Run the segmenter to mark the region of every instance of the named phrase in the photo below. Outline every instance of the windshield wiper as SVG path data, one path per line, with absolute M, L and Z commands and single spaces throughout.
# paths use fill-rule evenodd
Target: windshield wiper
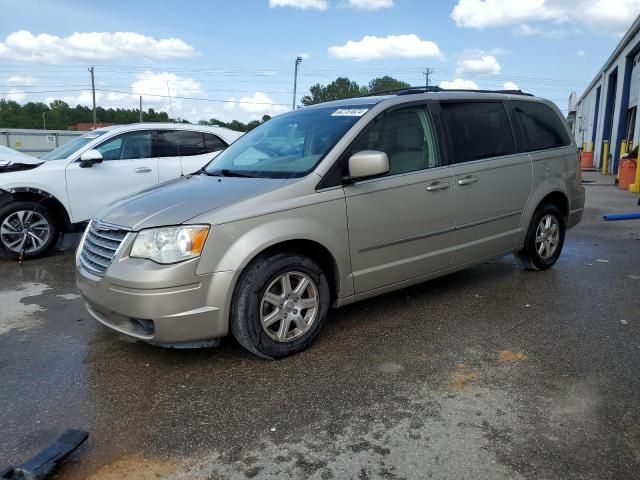
M 257 178 L 253 175 L 252 175 L 238 171 L 226 169 L 216 170 L 211 172 L 204 170 L 204 173 L 210 176 L 235 177 L 246 178 Z

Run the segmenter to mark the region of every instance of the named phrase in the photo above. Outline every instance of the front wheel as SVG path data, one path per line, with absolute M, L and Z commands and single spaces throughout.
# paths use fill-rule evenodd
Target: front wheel
M 329 285 L 325 274 L 319 265 L 311 259 L 303 255 L 279 253 L 259 260 L 250 265 L 239 281 L 233 301 L 231 316 L 231 329 L 234 336 L 242 346 L 256 355 L 271 359 L 280 358 L 303 351 L 315 340 L 326 318 L 330 301 Z
M 564 217 L 559 209 L 554 204 L 544 204 L 535 212 L 528 230 L 523 249 L 515 255 L 522 265 L 529 270 L 545 270 L 551 268 L 557 261 L 561 253 L 564 243 L 566 228 Z
M 12 202 L 0 210 L 0 253 L 7 258 L 20 258 L 21 254 L 25 259 L 42 257 L 54 247 L 58 237 L 58 230 L 53 216 L 48 208 L 35 202 Z

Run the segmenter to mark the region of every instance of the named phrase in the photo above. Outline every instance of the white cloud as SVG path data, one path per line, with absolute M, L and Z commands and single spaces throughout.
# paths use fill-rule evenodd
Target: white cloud
M 442 55 L 437 44 L 431 41 L 421 40 L 416 34 L 408 34 L 404 35 L 390 35 L 386 37 L 366 36 L 359 41 L 355 41 L 349 40 L 345 45 L 329 47 L 328 51 L 331 56 L 342 59 L 348 59 L 360 61 L 393 58 L 405 58 L 438 57 Z
M 7 85 L 16 86 L 31 86 L 35 84 L 36 80 L 31 76 L 23 76 L 16 75 L 8 77 L 6 81 Z
M 473 81 L 459 78 L 455 78 L 454 80 L 450 81 L 442 81 L 439 83 L 439 87 L 445 89 L 459 89 L 478 90 L 479 88 L 477 84 Z
M 586 56 L 586 52 L 583 50 L 578 50 L 577 52 L 577 56 L 580 57 L 584 57 Z
M 518 90 L 520 89 L 518 85 L 515 83 L 511 81 L 508 81 L 503 84 L 503 89 L 506 90 Z
M 255 92 L 254 96 L 246 96 L 238 99 L 234 97 L 228 99 L 230 103 L 225 104 L 224 109 L 228 112 L 242 111 L 251 119 L 261 118 L 263 115 L 267 114 L 273 116 L 287 111 L 290 109 L 283 105 L 274 104 L 277 103 L 264 93 L 260 92 Z
M 595 31 L 602 33 L 619 34 L 629 26 L 640 12 L 640 0 L 530 0 L 524 1 L 502 0 L 458 0 L 451 13 L 451 17 L 459 27 L 464 27 L 480 29 L 510 25 L 517 25 L 529 22 L 551 22 L 557 24 L 568 22 L 584 25 Z
M 24 102 L 27 96 L 26 93 L 23 92 L 15 88 L 11 88 L 8 93 L 4 96 L 6 99 L 20 103 Z
M 311 58 L 311 55 L 305 52 L 302 53 L 298 55 L 298 56 L 306 60 Z
M 182 77 L 173 73 L 165 72 L 155 73 L 149 70 L 142 73 L 136 74 L 136 79 L 131 85 L 132 92 L 136 98 L 140 95 L 149 96 L 149 101 L 162 102 L 166 102 L 168 99 L 160 97 L 154 97 L 150 95 L 166 96 L 170 94 L 173 97 L 185 96 L 196 97 L 202 94 L 201 85 L 191 77 Z
M 545 29 L 529 25 L 530 24 L 520 24 L 513 31 L 515 35 L 520 36 L 538 36 L 543 38 L 554 39 L 560 39 L 564 37 L 566 33 L 565 31 L 557 29 Z
M 271 8 L 280 7 L 291 7 L 301 9 L 307 9 L 326 10 L 328 5 L 327 4 L 327 0 L 269 0 L 269 5 Z
M 364 10 L 375 10 L 383 8 L 392 8 L 394 5 L 394 0 L 346 0 L 343 5 L 346 7 Z
M 90 61 L 97 60 L 109 60 L 127 58 L 139 58 L 162 59 L 189 57 L 198 55 L 194 47 L 177 38 L 158 39 L 132 32 L 98 32 L 76 33 L 64 38 L 44 33 L 35 35 L 25 30 L 21 30 L 8 35 L 4 41 L 0 43 L 0 58 L 6 58 L 21 61 L 32 61 L 53 64 L 68 60 Z
M 457 74 L 469 73 L 476 74 L 497 74 L 501 72 L 501 67 L 495 56 L 480 53 L 476 56 L 471 58 L 464 58 L 456 62 L 458 66 L 456 70 Z

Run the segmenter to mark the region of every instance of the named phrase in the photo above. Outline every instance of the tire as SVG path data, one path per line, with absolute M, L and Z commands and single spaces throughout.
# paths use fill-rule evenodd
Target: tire
M 305 256 L 297 254 L 278 253 L 252 262 L 243 273 L 237 284 L 232 303 L 230 323 L 232 334 L 243 347 L 254 354 L 267 359 L 278 359 L 300 352 L 308 347 L 316 338 L 325 322 L 330 302 L 330 293 L 328 281 L 321 267 L 313 260 Z M 290 288 L 288 293 L 283 278 L 288 275 Z M 306 287 L 302 280 L 307 280 Z M 314 303 L 316 308 L 309 308 Z
M 30 259 L 42 257 L 49 253 L 58 240 L 59 230 L 53 215 L 47 207 L 31 201 L 11 203 L 0 209 L 0 254 L 6 258 L 16 259 L 20 257 L 21 252 L 24 247 L 24 259 Z
M 524 248 L 515 255 L 524 268 L 531 270 L 546 270 L 552 267 L 556 262 L 561 254 L 564 243 L 566 228 L 565 218 L 560 210 L 554 204 L 543 204 L 536 211 L 531 221 L 525 240 Z M 547 240 L 541 241 L 535 239 L 539 234 Z M 540 246 L 546 242 L 547 247 Z M 551 225 L 548 230 L 545 225 Z M 552 230 L 554 225 L 557 230 Z M 557 232 L 557 235 L 551 232 Z

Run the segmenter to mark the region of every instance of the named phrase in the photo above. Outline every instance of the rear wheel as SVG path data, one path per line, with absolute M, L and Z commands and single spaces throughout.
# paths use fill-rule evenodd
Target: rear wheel
M 0 251 L 6 258 L 19 258 L 23 252 L 25 258 L 37 258 L 45 255 L 53 248 L 58 238 L 58 230 L 54 218 L 49 209 L 35 202 L 15 202 L 7 205 L 0 210 Z
M 515 256 L 525 268 L 532 270 L 545 270 L 551 268 L 557 261 L 561 253 L 564 242 L 566 227 L 564 217 L 558 207 L 552 204 L 543 204 L 535 213 L 530 224 L 525 241 L 524 248 L 519 252 Z
M 330 298 L 328 281 L 323 271 L 315 261 L 302 255 L 281 253 L 254 262 L 241 277 L 234 296 L 231 315 L 231 329 L 234 336 L 242 346 L 256 355 L 270 359 L 281 358 L 304 350 L 315 340 L 325 320 L 329 306 Z

